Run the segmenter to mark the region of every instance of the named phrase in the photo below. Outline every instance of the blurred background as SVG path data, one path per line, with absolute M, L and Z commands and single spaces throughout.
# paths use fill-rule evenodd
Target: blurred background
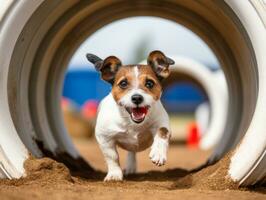
M 188 29 L 183 26 L 171 21 L 165 19 L 154 17 L 132 17 L 114 22 L 103 27 L 86 39 L 82 45 L 78 48 L 70 61 L 66 72 L 62 96 L 62 110 L 66 127 L 71 137 L 73 137 L 78 144 L 93 140 L 95 121 L 99 102 L 111 91 L 111 86 L 100 79 L 100 75 L 88 61 L 85 57 L 86 53 L 92 53 L 102 58 L 112 55 L 119 57 L 123 64 L 136 64 L 146 59 L 149 53 L 154 50 L 159 50 L 163 52 L 168 56 L 180 56 L 195 60 L 205 66 L 212 71 L 220 70 L 219 64 L 214 54 L 208 46 L 196 35 Z M 199 130 L 199 125 L 195 119 L 195 114 L 200 105 L 207 118 L 209 117 L 208 97 L 205 91 L 200 87 L 188 80 L 184 80 L 180 81 L 173 81 L 165 87 L 161 100 L 169 114 L 173 134 L 172 143 L 177 144 L 185 144 L 186 148 L 197 149 L 200 138 L 204 129 Z

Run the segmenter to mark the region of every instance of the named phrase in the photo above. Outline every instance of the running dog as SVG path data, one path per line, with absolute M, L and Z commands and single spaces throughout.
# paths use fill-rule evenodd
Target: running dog
M 136 172 L 136 152 L 142 151 L 151 146 L 151 150 L 149 156 L 151 160 L 155 165 L 160 166 L 164 165 L 167 159 L 167 152 L 171 135 L 169 124 L 169 117 L 160 100 L 162 92 L 162 87 L 161 82 L 170 75 L 169 66 L 174 64 L 173 60 L 167 57 L 161 51 L 154 51 L 149 54 L 147 61 L 147 65 L 123 65 L 121 61 L 115 56 L 110 56 L 103 60 L 92 54 L 86 54 L 87 58 L 101 74 L 101 78 L 112 85 L 111 92 L 101 101 L 98 112 L 95 131 L 95 135 L 108 167 L 108 173 L 103 181 L 119 181 L 123 180 L 123 173 L 119 163 L 119 156 L 117 150 L 117 145 L 128 151 L 126 166 L 124 172 L 125 176 Z

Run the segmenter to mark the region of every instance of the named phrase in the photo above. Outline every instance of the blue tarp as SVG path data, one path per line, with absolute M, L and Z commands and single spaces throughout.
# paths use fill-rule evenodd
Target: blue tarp
M 94 100 L 99 101 L 109 93 L 111 89 L 110 85 L 100 79 L 100 75 L 98 72 L 87 69 L 73 69 L 68 71 L 67 71 L 64 84 L 63 92 L 63 96 L 68 98 L 74 101 L 78 106 L 82 106 L 87 100 Z M 184 82 L 185 83 L 174 84 L 165 89 L 162 97 L 162 101 L 167 110 L 171 112 L 193 112 L 197 105 L 201 103 L 206 100 L 206 97 L 196 88 L 192 85 Z

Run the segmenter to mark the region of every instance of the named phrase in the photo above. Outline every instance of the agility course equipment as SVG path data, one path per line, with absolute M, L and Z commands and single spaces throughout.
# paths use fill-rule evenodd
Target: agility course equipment
M 172 73 L 168 80 L 165 81 L 164 86 L 170 85 L 174 82 L 186 80 L 186 81 L 190 81 L 196 85 L 203 90 L 204 90 L 209 100 L 211 109 L 210 120 L 208 127 L 200 142 L 200 147 L 203 149 L 209 149 L 215 146 L 219 141 L 224 133 L 227 115 L 228 107 L 227 103 L 228 99 L 227 88 L 225 78 L 222 72 L 217 76 L 217 72 L 213 72 L 207 67 L 193 60 L 187 58 L 181 57 L 172 57 L 176 63 L 171 67 Z
M 228 105 L 228 91 L 226 81 L 223 72 L 219 71 L 214 72 L 206 66 L 194 60 L 185 57 L 172 55 L 171 57 L 175 62 L 175 64 L 171 66 L 171 72 L 170 77 L 163 81 L 163 87 L 165 88 L 169 86 L 174 83 L 181 83 L 185 81 L 196 86 L 208 97 L 210 104 L 210 119 L 205 133 L 202 138 L 200 142 L 200 148 L 207 150 L 213 147 L 218 143 L 222 136 L 225 130 L 226 121 L 227 117 Z M 146 59 L 140 63 L 146 64 Z
M 224 133 L 209 161 L 211 163 L 219 159 L 230 149 L 237 146 L 232 157 L 229 172 L 230 178 L 242 185 L 249 185 L 265 182 L 266 170 L 266 126 L 265 121 L 266 105 L 266 61 L 265 57 L 266 47 L 266 25 L 265 2 L 260 0 L 248 0 L 244 1 L 234 0 L 215 1 L 209 0 L 189 1 L 175 0 L 162 0 L 158 1 L 148 0 L 120 0 L 108 1 L 102 0 L 96 1 L 48 0 L 24 1 L 9 0 L 1 1 L 0 16 L 0 146 L 0 177 L 17 178 L 25 175 L 23 164 L 28 157 L 30 152 L 36 156 L 48 155 L 72 164 L 78 170 L 80 165 L 76 164 L 81 158 L 66 133 L 60 112 L 60 100 L 64 71 L 70 58 L 75 50 L 88 36 L 101 27 L 115 20 L 133 16 L 154 16 L 161 17 L 175 21 L 189 28 L 201 37 L 215 53 L 224 71 L 228 83 L 229 99 L 229 112 Z

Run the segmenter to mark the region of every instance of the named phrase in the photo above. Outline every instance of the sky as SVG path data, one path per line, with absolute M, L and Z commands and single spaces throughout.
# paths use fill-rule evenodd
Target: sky
M 143 59 L 146 59 L 149 53 L 154 50 L 160 50 L 170 57 L 173 55 L 178 55 L 188 57 L 194 59 L 199 62 L 213 68 L 218 68 L 219 64 L 215 56 L 208 46 L 198 36 L 188 29 L 174 22 L 165 19 L 154 17 L 133 17 L 116 21 L 101 28 L 84 41 L 84 42 L 77 50 L 73 56 L 69 64 L 69 69 L 78 68 L 88 68 L 93 69 L 85 57 L 86 53 L 92 53 L 104 59 L 105 58 L 111 55 L 115 55 L 121 60 L 123 64 L 135 64 L 139 62 Z

